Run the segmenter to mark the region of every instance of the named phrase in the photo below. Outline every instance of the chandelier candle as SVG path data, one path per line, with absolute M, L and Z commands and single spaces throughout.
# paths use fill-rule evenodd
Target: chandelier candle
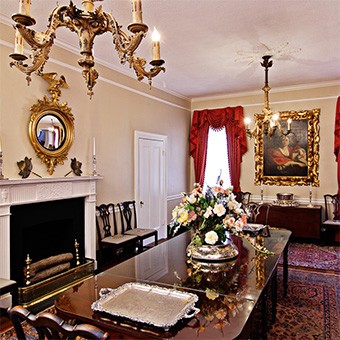
M 142 15 L 142 5 L 141 0 L 133 0 L 132 3 L 132 7 L 133 23 L 143 24 Z
M 30 1 L 32 0 L 20 0 L 19 5 L 19 13 L 25 15 L 30 16 Z
M 153 60 L 160 60 L 160 35 L 156 28 L 155 27 L 152 35 L 152 39 L 153 55 Z

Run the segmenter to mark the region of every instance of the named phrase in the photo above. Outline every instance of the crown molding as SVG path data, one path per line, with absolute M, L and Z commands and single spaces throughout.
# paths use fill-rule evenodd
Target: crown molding
M 271 89 L 271 93 L 279 93 L 292 91 L 305 90 L 335 86 L 340 86 L 340 80 L 331 81 L 312 83 L 308 84 L 294 85 L 282 87 L 278 87 L 274 89 Z M 209 96 L 196 97 L 191 99 L 191 103 L 196 103 L 204 101 L 228 99 L 238 97 L 243 97 L 254 96 L 258 95 L 263 94 L 263 90 L 254 90 L 256 91 L 238 92 L 223 95 Z M 252 106 L 263 105 L 263 104 L 251 104 L 247 106 Z M 306 101 L 306 99 L 302 100 L 295 100 L 298 101 Z M 332 96 L 327 98 L 333 98 Z M 313 100 L 312 98 L 307 100 Z M 271 103 L 275 103 L 272 100 Z M 282 103 L 281 101 L 276 103 Z M 246 106 L 248 105 L 243 105 Z

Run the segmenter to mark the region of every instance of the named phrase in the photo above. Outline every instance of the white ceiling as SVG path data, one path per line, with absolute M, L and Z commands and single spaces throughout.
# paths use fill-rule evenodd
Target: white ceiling
M 289 86 L 323 82 L 340 82 L 340 0 L 143 0 L 143 19 L 151 32 L 154 25 L 161 34 L 161 56 L 165 61 L 166 73 L 162 73 L 152 81 L 156 87 L 190 98 L 260 90 L 264 83 L 264 70 L 260 65 L 261 57 L 266 54 L 273 55 L 273 66 L 269 72 L 269 84 L 272 89 Z M 94 47 L 96 61 L 111 65 L 115 69 L 134 78 L 134 71 L 120 64 L 109 33 L 96 37 Z M 56 5 L 68 4 L 69 0 L 31 0 L 31 14 L 38 22 L 33 28 L 39 32 L 46 29 L 48 15 Z M 105 11 L 111 12 L 124 29 L 132 20 L 130 0 L 105 0 L 95 5 L 102 5 Z M 78 40 L 76 34 L 62 28 L 57 31 L 56 43 L 78 51 Z M 0 21 L 10 24 L 12 14 L 18 12 L 18 0 L 0 0 Z M 150 31 L 136 54 L 151 60 L 151 34 Z M 81 8 L 81 0 L 73 0 L 77 7 Z M 73 64 L 77 66 L 77 55 Z

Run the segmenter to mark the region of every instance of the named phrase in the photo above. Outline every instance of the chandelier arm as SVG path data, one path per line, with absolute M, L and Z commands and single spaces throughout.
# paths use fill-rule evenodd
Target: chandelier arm
M 149 85 L 151 88 L 152 78 L 158 75 L 161 71 L 165 72 L 165 68 L 157 65 L 155 65 L 149 70 L 151 71 L 146 71 L 145 67 L 146 61 L 145 59 L 137 57 L 132 56 L 130 60 L 129 59 L 130 66 L 131 64 L 134 69 L 136 74 L 139 81 L 143 80 L 145 76 L 148 80 Z
M 111 14 L 107 13 L 102 13 L 106 18 L 108 22 L 108 31 L 112 32 L 113 42 L 115 44 L 115 48 L 119 55 L 122 60 L 121 62 L 124 64 L 128 58 L 128 56 L 132 56 L 135 51 L 139 46 L 142 40 L 145 36 L 145 32 L 143 31 L 136 32 L 134 35 L 130 36 L 123 31 L 119 25 L 117 21 Z

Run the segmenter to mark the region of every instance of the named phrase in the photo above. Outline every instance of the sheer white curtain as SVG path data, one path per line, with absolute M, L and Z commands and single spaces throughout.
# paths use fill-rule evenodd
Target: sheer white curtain
M 205 192 L 208 186 L 213 186 L 218 184 L 219 180 L 223 179 L 223 187 L 226 188 L 231 186 L 230 173 L 228 158 L 228 153 L 226 136 L 226 132 L 224 126 L 221 130 L 215 131 L 210 126 L 208 135 L 207 156 L 205 173 L 205 177 L 204 181 L 203 190 Z

